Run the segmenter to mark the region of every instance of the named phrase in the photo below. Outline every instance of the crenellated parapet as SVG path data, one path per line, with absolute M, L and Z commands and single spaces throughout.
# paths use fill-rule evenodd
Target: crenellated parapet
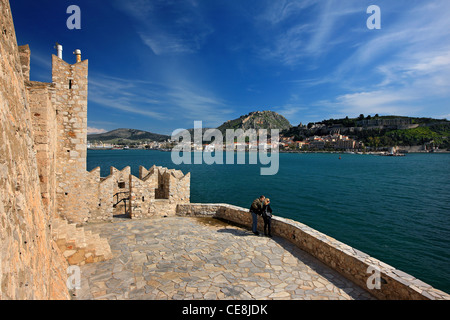
M 155 216 L 167 216 L 176 214 L 176 208 L 177 204 L 182 204 L 189 203 L 190 199 L 190 173 L 184 174 L 179 170 L 169 169 L 157 166 L 153 166 L 148 170 L 141 166 L 139 170 L 140 179 L 130 175 L 130 218 L 137 219 L 147 218 Z
M 190 173 L 184 174 L 179 170 L 170 169 L 153 165 L 148 171 L 145 167 L 139 167 L 139 178 L 131 174 L 131 169 L 129 166 L 120 170 L 114 167 L 110 167 L 110 174 L 106 177 L 100 177 L 100 168 L 98 167 L 87 173 L 86 186 L 90 196 L 88 221 L 94 222 L 107 221 L 112 221 L 114 216 L 128 217 L 134 219 L 139 219 L 155 217 L 176 215 L 176 205 L 189 203 L 190 199 Z

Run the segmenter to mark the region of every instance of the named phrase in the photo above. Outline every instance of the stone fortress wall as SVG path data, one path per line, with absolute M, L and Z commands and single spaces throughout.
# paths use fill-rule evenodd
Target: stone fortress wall
M 70 299 L 66 284 L 66 271 L 68 264 L 56 244 L 52 239 L 51 227 L 54 217 L 47 209 L 51 204 L 50 193 L 54 191 L 52 184 L 41 184 L 42 178 L 37 166 L 46 150 L 34 142 L 42 140 L 40 133 L 33 134 L 31 103 L 25 83 L 30 70 L 22 74 L 21 62 L 9 2 L 5 0 L 0 0 L 0 30 L 1 34 L 0 45 L 0 283 L 0 299 Z M 47 88 L 40 91 L 39 95 L 33 96 L 34 102 L 42 98 L 47 101 L 46 95 L 50 95 L 52 88 Z M 29 91 L 34 91 L 34 85 Z
M 87 135 L 88 60 L 82 61 L 78 51 L 75 63 L 69 64 L 60 56 L 52 55 L 52 83 L 30 81 L 30 63 L 31 51 L 28 45 L 18 47 L 9 0 L 0 0 L 1 28 L 2 36 L 0 44 L 0 193 L 1 241 L 0 262 L 1 282 L 0 299 L 71 299 L 66 282 L 68 265 L 79 265 L 109 259 L 112 255 L 107 241 L 84 230 L 82 226 L 88 222 L 112 221 L 114 214 L 122 213 L 133 219 L 147 218 L 155 216 L 175 215 L 177 203 L 189 203 L 190 174 L 155 166 L 149 169 L 141 168 L 139 178 L 131 175 L 129 166 L 120 170 L 111 167 L 109 177 L 100 177 L 100 168 L 86 172 Z
M 112 221 L 113 217 L 117 215 L 128 217 L 132 219 L 142 219 L 160 216 L 168 216 L 176 214 L 176 205 L 190 202 L 190 173 L 184 174 L 179 170 L 169 169 L 153 165 L 149 170 L 141 166 L 139 169 L 139 177 L 132 175 L 130 167 L 126 167 L 121 170 L 111 167 L 110 174 L 106 177 L 100 177 L 100 168 L 98 167 L 89 172 L 89 176 L 90 180 L 88 186 L 93 202 L 90 209 L 89 222 Z
M 29 81 L 30 61 L 30 48 L 26 45 L 19 47 L 20 60 L 31 116 L 32 128 L 37 156 L 41 193 L 47 212 L 80 226 L 88 222 L 112 221 L 114 214 L 121 212 L 134 219 L 175 214 L 176 204 L 189 202 L 190 174 L 185 175 L 180 171 L 154 166 L 148 170 L 142 167 L 139 171 L 139 178 L 131 175 L 130 166 L 121 170 L 111 167 L 109 177 L 100 177 L 100 168 L 95 168 L 91 172 L 86 171 L 87 143 L 87 103 L 88 81 L 88 61 L 81 61 L 71 64 L 52 54 L 52 83 Z

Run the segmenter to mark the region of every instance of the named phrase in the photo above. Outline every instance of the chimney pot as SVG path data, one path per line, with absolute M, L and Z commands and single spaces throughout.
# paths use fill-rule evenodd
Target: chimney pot
M 77 64 L 79 62 L 81 62 L 81 50 L 77 49 L 74 51 L 74 53 L 76 56 L 76 60 Z
M 62 59 L 62 54 L 63 48 L 61 44 L 60 46 L 60 44 L 56 42 L 55 48 L 57 49 L 57 54 L 58 58 Z

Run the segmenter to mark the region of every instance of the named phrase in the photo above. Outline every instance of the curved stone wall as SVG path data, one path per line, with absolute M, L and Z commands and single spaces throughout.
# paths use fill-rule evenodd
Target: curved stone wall
M 366 290 L 379 299 L 394 300 L 450 300 L 450 295 L 438 290 L 418 279 L 387 264 L 320 232 L 294 220 L 274 216 L 272 220 L 272 234 L 286 239 L 340 273 L 350 280 Z M 226 204 L 191 204 L 177 205 L 177 214 L 181 216 L 210 216 L 233 222 L 251 228 L 252 218 L 248 209 Z M 259 216 L 258 229 L 262 231 L 263 225 L 263 219 Z

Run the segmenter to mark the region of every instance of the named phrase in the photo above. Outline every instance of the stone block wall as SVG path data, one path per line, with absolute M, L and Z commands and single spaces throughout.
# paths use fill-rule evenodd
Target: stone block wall
M 416 278 L 364 253 L 301 223 L 293 220 L 274 216 L 272 220 L 272 234 L 286 239 L 340 273 L 350 280 L 366 290 L 378 299 L 397 300 L 450 300 L 450 295 L 438 290 Z M 179 204 L 177 208 L 177 215 L 184 216 L 199 216 L 204 215 L 223 219 L 251 228 L 252 218 L 248 209 L 226 204 Z M 368 289 L 367 283 L 374 271 L 378 271 L 381 277 L 380 289 Z M 258 229 L 262 232 L 263 224 L 261 216 L 258 220 Z
M 56 56 L 52 54 L 52 81 L 55 87 L 55 95 L 54 104 L 56 109 L 57 137 L 58 144 L 56 149 L 57 163 L 56 170 L 57 192 L 57 209 L 60 215 L 70 222 L 82 224 L 89 220 L 90 206 L 90 201 L 88 175 L 86 171 L 87 119 L 88 60 L 73 64 L 69 64 Z
M 41 195 L 49 217 L 56 213 L 56 145 L 56 114 L 55 109 L 52 103 L 52 99 L 54 94 L 52 85 L 38 82 L 25 81 L 27 92 L 27 96 L 30 108 L 32 124 L 34 136 L 34 143 L 38 165 L 39 175 L 41 190 Z
M 128 166 L 119 171 L 118 169 L 114 167 L 110 167 L 110 177 L 113 179 L 114 183 L 113 190 L 113 194 L 126 190 L 129 190 L 129 177 L 131 173 L 131 167 Z
M 70 299 L 66 284 L 68 263 L 65 258 L 72 251 L 61 253 L 52 236 L 61 235 L 65 225 L 78 226 L 90 221 L 107 221 L 113 218 L 113 195 L 121 190 L 131 190 L 130 180 L 134 185 L 135 214 L 141 209 L 143 218 L 155 214 L 174 214 L 177 202 L 188 202 L 190 177 L 174 170 L 153 170 L 156 176 L 142 169 L 141 179 L 131 177 L 129 167 L 120 171 L 112 167 L 110 177 L 101 178 L 99 168 L 86 172 L 88 68 L 87 60 L 70 65 L 56 56 L 52 55 L 52 83 L 46 83 L 30 81 L 30 46 L 18 47 L 8 0 L 0 0 L 0 24 L 2 36 L 0 40 L 0 225 L 0 299 Z M 76 248 L 77 263 L 87 263 L 95 259 L 94 252 L 86 252 L 82 245 Z M 160 176 L 160 185 L 164 198 L 160 201 L 155 199 L 155 191 Z M 93 250 L 109 247 L 101 238 L 98 249 L 95 243 L 88 245 Z M 58 239 L 60 246 L 67 249 L 65 237 Z M 82 239 L 87 235 L 80 229 L 76 229 Z
M 86 179 L 88 187 L 89 193 L 88 205 L 89 207 L 89 221 L 94 222 L 105 222 L 112 221 L 113 217 L 113 196 L 114 182 L 113 177 L 109 176 L 108 178 L 103 179 L 100 175 L 100 167 L 97 167 L 89 172 Z
M 68 264 L 52 240 L 50 227 L 47 223 L 50 219 L 48 212 L 42 202 L 40 181 L 33 133 L 30 107 L 27 101 L 27 92 L 24 83 L 28 75 L 24 77 L 9 2 L 5 0 L 0 0 L 0 29 L 2 33 L 0 40 L 0 300 L 17 299 L 70 299 L 66 284 L 67 276 L 66 269 Z
M 169 200 L 165 199 L 156 199 L 150 203 L 149 211 L 147 217 L 147 218 L 152 217 L 162 217 L 173 216 L 176 214 L 176 210 L 177 204 L 175 203 L 170 203 Z
M 22 73 L 25 81 L 29 81 L 30 79 L 30 66 L 31 52 L 29 46 L 30 45 L 22 45 L 24 46 L 19 46 L 19 52 L 20 62 L 22 66 Z
M 91 215 L 91 221 L 111 221 L 113 217 L 113 207 L 114 201 L 113 194 L 114 182 L 113 178 L 102 179 L 100 178 L 100 182 L 98 185 L 98 194 L 97 198 L 98 202 L 95 206 Z M 99 167 L 91 171 L 92 174 L 95 170 L 95 174 L 100 177 L 100 169 Z
M 150 217 L 150 212 L 151 204 L 155 199 L 155 190 L 156 188 L 155 179 L 142 180 L 132 175 L 129 175 L 130 195 L 130 218 L 135 219 L 140 219 Z
M 131 168 L 128 166 L 120 170 L 114 167 L 110 167 L 110 173 L 109 177 L 114 181 L 112 183 L 113 187 L 111 196 L 114 196 L 114 201 L 115 207 L 113 210 L 114 214 L 124 214 L 126 208 L 127 212 L 129 208 L 124 207 L 129 205 L 129 201 L 118 202 L 122 199 L 127 198 L 130 196 L 129 190 L 130 192 L 130 184 L 129 177 L 131 173 Z
M 190 203 L 190 172 L 185 175 L 179 170 L 171 170 L 169 178 L 169 201 L 171 204 L 175 204 Z
M 139 219 L 148 218 L 156 216 L 172 216 L 176 214 L 176 210 L 177 204 L 189 203 L 190 199 L 190 173 L 184 175 L 181 171 L 154 166 L 148 170 L 141 166 L 139 170 L 140 179 L 130 175 L 130 217 L 133 219 Z
M 86 170 L 87 108 L 87 61 L 80 62 L 72 65 L 53 55 L 52 60 L 52 83 L 48 83 L 29 81 L 30 61 L 30 48 L 26 45 L 19 47 L 20 60 L 27 90 L 27 98 L 31 111 L 35 145 L 37 152 L 39 175 L 41 182 L 42 197 L 48 211 L 53 212 L 71 222 L 82 224 L 89 220 L 92 210 L 96 211 L 93 198 L 89 196 L 98 189 L 93 177 Z
M 216 216 L 217 212 L 223 207 L 228 205 L 226 204 L 212 204 L 194 203 L 190 203 L 188 204 L 183 204 L 177 205 L 176 212 L 177 216 L 187 216 L 191 217 L 200 216 L 212 216 L 210 217 Z

